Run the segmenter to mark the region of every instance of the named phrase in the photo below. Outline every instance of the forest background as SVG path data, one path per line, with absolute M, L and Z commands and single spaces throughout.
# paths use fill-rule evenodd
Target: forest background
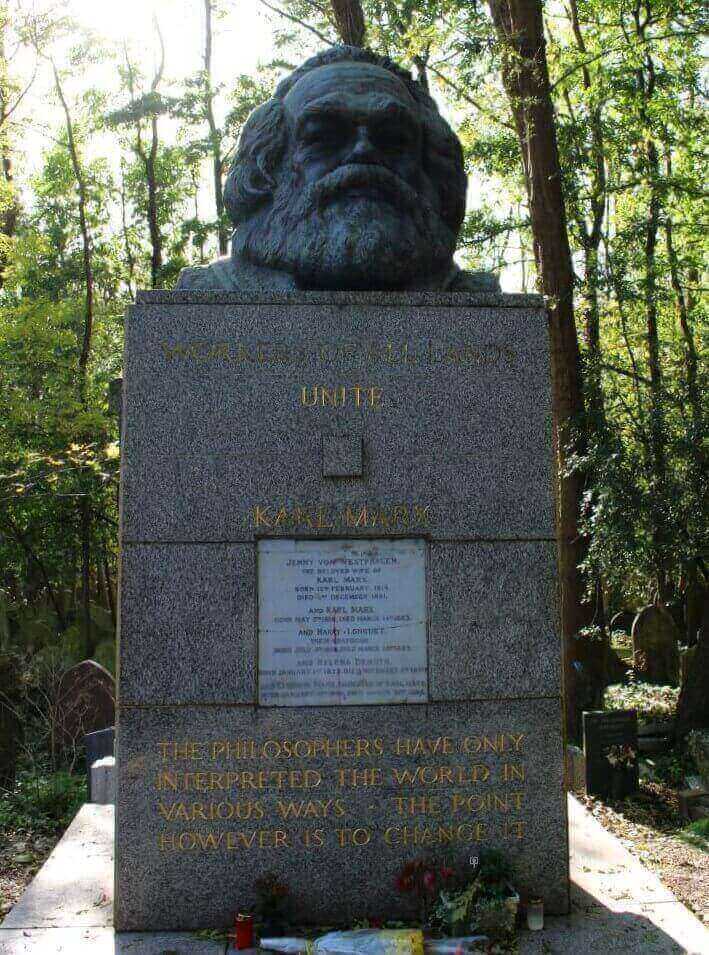
M 6 783 L 22 746 L 48 749 L 55 686 L 68 665 L 88 657 L 114 669 L 117 559 L 118 420 L 110 399 L 111 383 L 121 375 L 123 314 L 139 288 L 171 288 L 183 266 L 207 262 L 227 250 L 230 228 L 223 206 L 223 181 L 244 121 L 284 74 L 312 53 L 345 37 L 404 63 L 428 88 L 461 137 L 470 178 L 470 202 L 457 257 L 463 266 L 499 272 L 507 291 L 544 291 L 550 304 L 559 474 L 559 523 L 569 732 L 577 735 L 579 709 L 599 704 L 605 684 L 625 677 L 612 645 L 607 621 L 617 612 L 658 601 L 672 612 L 687 645 L 698 644 L 687 725 L 709 724 L 709 627 L 700 628 L 707 601 L 706 407 L 706 119 L 702 55 L 703 5 L 693 0 L 524 0 L 362 0 L 187 0 L 154 2 L 154 19 L 143 44 L 90 32 L 76 13 L 77 4 L 3 0 L 0 4 L 0 685 L 0 756 Z M 254 15 L 264 16 L 272 41 L 263 63 L 239 68 Z M 193 26 L 180 38 L 180 51 L 193 42 L 194 56 L 173 55 L 169 41 L 181 19 Z

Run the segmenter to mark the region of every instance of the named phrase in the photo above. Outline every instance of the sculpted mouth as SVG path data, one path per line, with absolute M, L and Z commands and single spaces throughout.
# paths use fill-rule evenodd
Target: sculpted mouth
M 336 170 L 325 177 L 317 186 L 317 201 L 320 206 L 345 198 L 350 199 L 361 199 L 380 202 L 384 201 L 398 207 L 403 205 L 408 206 L 416 199 L 412 189 L 387 168 L 367 165 L 359 166 L 350 165 Z
M 365 199 L 381 201 L 386 201 L 390 203 L 396 204 L 401 201 L 399 196 L 392 194 L 391 190 L 385 189 L 380 186 L 370 184 L 366 186 L 353 185 L 348 187 L 344 187 L 333 194 L 332 199 L 342 198 L 355 199 Z

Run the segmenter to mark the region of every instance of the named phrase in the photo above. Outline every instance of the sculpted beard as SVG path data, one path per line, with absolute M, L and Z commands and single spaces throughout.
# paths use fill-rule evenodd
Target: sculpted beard
M 292 273 L 311 288 L 398 288 L 443 269 L 452 259 L 456 238 L 427 197 L 414 191 L 407 183 L 382 166 L 355 164 L 341 167 L 306 188 L 297 185 L 294 173 L 282 174 L 271 205 L 239 225 L 233 239 L 233 252 L 256 264 Z

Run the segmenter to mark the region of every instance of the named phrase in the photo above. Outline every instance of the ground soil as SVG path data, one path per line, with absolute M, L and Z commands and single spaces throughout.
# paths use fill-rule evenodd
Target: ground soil
M 62 833 L 35 835 L 26 831 L 11 830 L 0 833 L 0 921 L 4 918 L 21 896 L 60 838 Z
M 639 794 L 623 801 L 603 801 L 582 793 L 576 794 L 603 826 L 617 836 L 626 848 L 649 869 L 654 871 L 671 892 L 705 923 L 709 925 L 709 854 L 700 848 L 689 845 L 680 838 L 678 833 L 687 823 L 680 815 L 677 791 L 664 783 L 641 781 Z

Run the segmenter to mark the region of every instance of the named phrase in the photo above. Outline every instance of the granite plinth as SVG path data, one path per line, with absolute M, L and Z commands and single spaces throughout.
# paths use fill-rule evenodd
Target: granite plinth
M 464 865 L 480 845 L 502 847 L 514 861 L 516 883 L 522 890 L 543 887 L 548 912 L 567 910 L 566 802 L 563 787 L 561 716 L 558 699 L 457 704 L 309 708 L 305 725 L 299 708 L 122 708 L 119 727 L 119 785 L 116 853 L 118 878 L 117 927 L 121 930 L 179 928 L 227 924 L 236 905 L 252 905 L 254 878 L 273 870 L 289 883 L 298 912 L 315 922 L 326 923 L 370 915 L 409 914 L 410 900 L 395 891 L 395 874 L 404 862 L 420 854 L 451 855 Z M 411 751 L 417 738 L 429 740 L 425 751 Z
M 547 911 L 566 911 L 568 884 L 552 489 L 549 360 L 545 311 L 539 297 L 465 294 L 275 293 L 256 297 L 214 292 L 142 293 L 127 322 L 122 452 L 120 654 L 117 820 L 117 927 L 122 930 L 175 930 L 228 924 L 236 907 L 251 905 L 256 877 L 273 870 L 288 882 L 300 920 L 345 922 L 366 915 L 406 913 L 410 900 L 394 891 L 394 876 L 403 863 L 422 854 L 456 857 L 463 866 L 479 847 L 499 846 L 512 858 L 518 888 L 544 896 Z M 408 541 L 425 554 L 425 646 L 426 682 L 415 702 L 353 705 L 260 705 L 259 646 L 269 594 L 258 594 L 258 551 L 279 537 L 300 541 Z M 334 577 L 315 582 L 322 599 L 284 615 L 300 622 L 331 617 L 339 638 L 338 613 L 372 615 L 377 599 L 354 610 L 357 579 L 346 594 Z M 384 674 L 415 645 L 401 628 L 376 661 Z M 285 682 L 292 678 L 275 653 L 289 650 L 277 640 L 269 670 Z M 278 604 L 287 577 L 276 572 L 267 583 Z M 326 682 L 339 671 L 324 664 Z
M 442 538 L 552 538 L 550 389 L 545 311 L 540 307 L 489 308 L 447 303 L 461 297 L 440 295 L 439 303 L 418 308 L 397 304 L 377 306 L 349 295 L 347 304 L 307 300 L 299 304 L 218 302 L 211 294 L 206 305 L 177 294 L 176 304 L 139 304 L 128 311 L 123 418 L 127 421 L 122 448 L 123 541 L 252 541 L 259 533 L 328 535 L 331 522 L 337 521 L 354 535 L 374 534 L 384 525 L 405 535 L 413 530 Z M 362 476 L 323 480 L 323 435 L 335 426 L 361 434 L 366 465 Z
M 134 704 L 253 704 L 257 703 L 257 599 L 256 548 L 254 544 L 125 544 L 122 551 L 120 657 L 122 702 Z M 434 542 L 429 543 L 428 564 L 429 612 L 428 631 L 429 700 L 457 700 L 559 695 L 560 691 L 560 653 L 555 582 L 555 548 L 551 542 Z
M 165 703 L 206 702 L 249 703 L 256 699 L 256 556 L 253 546 L 239 544 L 179 545 L 123 545 L 121 558 L 119 659 L 121 680 L 120 691 L 122 702 Z

